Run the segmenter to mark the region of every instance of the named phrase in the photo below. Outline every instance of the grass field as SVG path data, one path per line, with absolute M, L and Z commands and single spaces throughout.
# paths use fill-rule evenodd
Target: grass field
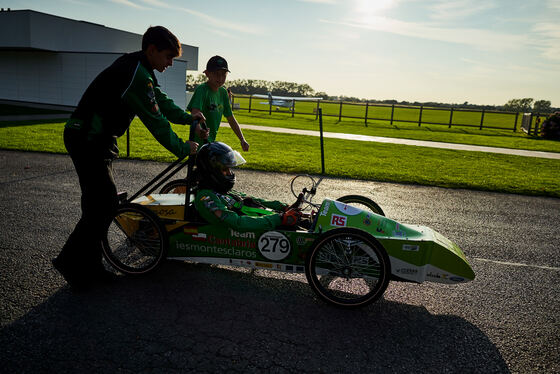
M 411 123 L 417 126 L 421 118 L 421 125 L 448 127 L 451 119 L 454 126 L 469 127 L 479 129 L 482 121 L 483 129 L 494 128 L 513 131 L 515 127 L 519 129 L 521 125 L 521 115 L 517 119 L 515 113 L 499 112 L 485 112 L 482 118 L 482 111 L 476 111 L 460 109 L 454 109 L 452 116 L 449 108 L 432 108 L 428 107 L 422 108 L 422 115 L 420 119 L 420 108 L 395 105 L 394 109 L 389 105 L 357 103 L 343 102 L 341 107 L 340 102 L 326 101 L 320 101 L 319 105 L 325 118 L 330 117 L 338 120 L 359 119 L 361 123 L 365 123 L 366 111 L 367 110 L 368 123 L 379 121 L 388 122 L 393 118 L 393 124 Z M 242 110 L 247 111 L 250 106 L 251 111 L 257 113 L 269 113 L 270 107 L 266 99 L 249 98 L 244 96 L 236 96 L 234 102 L 239 104 Z M 315 117 L 314 112 L 318 107 L 317 102 L 301 101 L 296 101 L 294 117 L 310 116 Z M 288 109 L 272 106 L 272 112 L 282 112 L 291 115 Z
M 365 126 L 363 120 L 345 119 L 339 122 L 338 118 L 323 117 L 323 131 L 389 137 L 455 143 L 530 150 L 556 152 L 560 152 L 560 142 L 529 136 L 522 131 L 514 132 L 510 130 L 490 129 L 480 130 L 476 128 L 462 127 L 457 126 L 450 128 L 446 126 L 430 125 L 424 125 L 420 127 L 415 124 L 405 123 L 391 123 L 379 121 L 372 122 Z M 234 113 L 239 123 L 267 126 L 311 130 L 319 130 L 319 121 L 315 120 L 315 116 L 296 116 L 292 118 L 289 113 L 274 113 L 270 115 L 266 112 L 249 112 L 241 110 Z
M 426 185 L 560 197 L 560 161 L 544 159 L 477 152 L 457 151 L 390 144 L 372 143 L 333 139 L 325 139 L 325 155 L 326 174 L 346 178 L 419 184 Z M 315 137 L 269 133 L 246 130 L 245 135 L 251 145 L 251 149 L 245 156 L 248 162 L 245 168 L 290 173 L 320 173 L 321 169 L 319 140 Z M 45 152 L 65 153 L 62 137 L 64 123 L 44 121 L 13 124 L 0 124 L 0 148 Z M 135 119 L 131 126 L 131 144 L 130 157 L 138 159 L 163 161 L 168 162 L 174 160 L 174 156 L 159 145 L 139 120 Z M 223 125 L 217 138 L 239 149 L 239 142 L 228 125 Z M 120 137 L 119 144 L 122 156 L 126 155 L 126 137 Z M 188 127 L 174 125 L 174 129 L 184 138 Z

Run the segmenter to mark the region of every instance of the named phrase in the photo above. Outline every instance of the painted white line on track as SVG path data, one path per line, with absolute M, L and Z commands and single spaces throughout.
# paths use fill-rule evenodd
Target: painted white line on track
M 474 260 L 477 260 L 485 262 L 490 262 L 503 265 L 522 267 L 529 267 L 548 270 L 553 270 L 560 271 L 560 267 L 543 266 L 520 263 L 516 263 L 504 261 L 492 260 L 481 258 L 476 258 L 475 256 Z

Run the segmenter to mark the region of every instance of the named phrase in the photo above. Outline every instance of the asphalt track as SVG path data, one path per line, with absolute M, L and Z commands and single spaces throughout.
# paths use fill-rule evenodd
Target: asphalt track
M 338 179 L 323 179 L 316 200 L 356 193 L 374 198 L 389 216 L 400 221 L 428 225 L 458 243 L 470 260 L 477 277 L 473 282 L 454 286 L 426 283 L 418 285 L 392 282 L 380 302 L 352 312 L 331 307 L 316 299 L 303 277 L 294 279 L 273 273 L 241 271 L 229 268 L 168 261 L 156 274 L 138 278 L 122 277 L 115 285 L 101 286 L 86 294 L 73 294 L 50 264 L 79 217 L 79 188 L 69 157 L 61 155 L 0 151 L 0 216 L 2 224 L 0 235 L 0 371 L 7 373 L 208 373 L 227 372 L 254 373 L 385 373 L 560 373 L 559 303 L 560 259 L 558 255 L 560 199 Z M 238 171 L 239 189 L 262 197 L 293 201 L 288 187 L 291 175 Z M 158 163 L 121 160 L 114 164 L 120 189 L 133 191 L 165 167 Z

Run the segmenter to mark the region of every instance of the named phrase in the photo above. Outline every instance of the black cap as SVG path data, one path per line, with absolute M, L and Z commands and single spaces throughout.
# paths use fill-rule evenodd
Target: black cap
M 221 70 L 225 70 L 229 72 L 227 61 L 222 57 L 217 55 L 210 58 L 207 63 L 206 70 L 211 72 Z

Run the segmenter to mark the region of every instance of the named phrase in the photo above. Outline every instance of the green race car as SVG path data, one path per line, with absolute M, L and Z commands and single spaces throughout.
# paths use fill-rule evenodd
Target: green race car
M 107 237 L 103 244 L 104 254 L 110 264 L 124 274 L 143 274 L 154 270 L 165 259 L 262 269 L 291 273 L 304 273 L 310 286 L 321 299 L 341 307 L 354 307 L 363 306 L 375 301 L 383 294 L 390 280 L 420 283 L 427 281 L 451 284 L 467 282 L 474 279 L 475 275 L 464 254 L 456 244 L 428 227 L 401 223 L 386 217 L 380 207 L 371 199 L 357 195 L 344 196 L 336 200 L 326 199 L 317 205 L 311 201 L 318 185 L 313 179 L 307 175 L 312 185 L 299 193 L 296 205 L 305 212 L 296 226 L 272 230 L 236 231 L 222 225 L 208 224 L 193 211 L 192 193 L 178 193 L 136 195 L 121 205 L 109 229 Z M 245 207 L 245 213 L 251 215 L 272 214 L 269 208 Z

